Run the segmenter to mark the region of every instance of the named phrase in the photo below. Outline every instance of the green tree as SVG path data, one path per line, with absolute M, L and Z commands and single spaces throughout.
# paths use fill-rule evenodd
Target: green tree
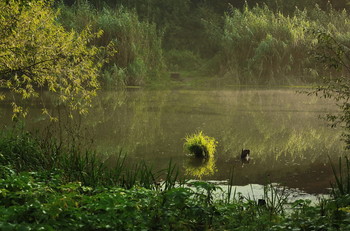
M 342 126 L 345 130 L 344 135 L 347 146 L 347 149 L 350 149 L 350 77 L 350 38 L 342 39 L 336 37 L 329 33 L 318 31 L 313 32 L 317 38 L 317 43 L 314 50 L 314 56 L 323 66 L 328 71 L 328 77 L 323 78 L 324 81 L 322 86 L 320 86 L 312 92 L 317 95 L 321 95 L 326 98 L 331 98 L 335 100 L 340 110 L 340 113 L 328 114 L 327 119 L 332 122 L 332 126 Z M 334 69 L 338 71 L 338 73 L 334 73 Z
M 72 31 L 66 31 L 56 20 L 59 13 L 53 10 L 51 1 L 37 0 L 39 1 L 31 1 L 26 4 L 22 4 L 15 0 L 0 1 L 0 87 L 8 89 L 12 92 L 13 96 L 12 104 L 14 116 L 27 114 L 27 110 L 22 104 L 24 101 L 39 97 L 43 90 L 47 90 L 57 95 L 60 103 L 65 103 L 72 110 L 77 110 L 81 113 L 85 113 L 90 105 L 92 99 L 96 94 L 96 90 L 100 87 L 97 78 L 98 74 L 104 59 L 99 57 L 101 49 L 89 45 L 90 41 L 98 36 L 103 32 L 93 33 L 87 28 L 79 33 Z M 43 104 L 43 113 L 50 115 Z M 4 94 L 0 98 L 5 99 Z

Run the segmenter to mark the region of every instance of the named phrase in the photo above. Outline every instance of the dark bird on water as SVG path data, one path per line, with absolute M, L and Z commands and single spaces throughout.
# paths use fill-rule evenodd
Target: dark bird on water
M 242 162 L 249 162 L 250 158 L 250 150 L 247 149 L 243 150 L 242 148 L 241 158 Z

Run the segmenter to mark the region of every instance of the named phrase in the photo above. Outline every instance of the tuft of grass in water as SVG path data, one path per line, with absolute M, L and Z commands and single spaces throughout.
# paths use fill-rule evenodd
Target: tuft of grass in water
M 207 136 L 201 131 L 199 131 L 199 132 L 192 135 L 186 136 L 184 146 L 184 148 L 192 154 L 193 154 L 197 157 L 202 158 L 208 158 L 213 156 L 216 150 L 217 142 L 214 138 Z

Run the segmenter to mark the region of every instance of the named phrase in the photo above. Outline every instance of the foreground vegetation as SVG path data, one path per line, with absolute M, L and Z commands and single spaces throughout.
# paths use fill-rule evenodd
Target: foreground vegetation
M 1 130 L 0 146 L 0 230 L 7 230 L 197 230 L 348 230 L 350 226 L 350 200 L 348 186 L 350 185 L 349 168 L 342 174 L 338 174 L 331 199 L 322 199 L 314 206 L 307 200 L 299 200 L 291 203 L 287 203 L 287 192 L 270 185 L 266 185 L 264 198 L 248 198 L 234 192 L 229 185 L 226 192 L 213 184 L 202 182 L 193 182 L 189 184 L 179 181 L 177 172 L 171 164 L 166 171 L 156 172 L 147 167 L 129 169 L 124 162 L 117 162 L 114 167 L 107 168 L 104 162 L 95 155 L 88 155 L 73 149 L 58 149 L 53 142 L 43 142 L 34 135 L 18 129 Z M 335 172 L 339 169 L 334 167 Z

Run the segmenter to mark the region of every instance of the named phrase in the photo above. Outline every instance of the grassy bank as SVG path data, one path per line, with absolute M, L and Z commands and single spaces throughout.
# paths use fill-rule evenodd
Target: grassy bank
M 185 184 L 174 185 L 178 181 L 176 168 L 170 164 L 168 169 L 161 173 L 153 171 L 144 164 L 138 164 L 133 168 L 127 167 L 122 156 L 118 156 L 119 160 L 114 168 L 107 168 L 104 162 L 91 152 L 83 152 L 71 147 L 58 147 L 53 140 L 42 140 L 33 135 L 18 128 L 1 131 L 0 150 L 0 230 L 171 230 L 348 230 L 350 226 L 349 168 L 345 168 L 340 175 L 338 167 L 334 166 L 336 177 L 332 199 L 322 199 L 314 206 L 307 200 L 301 200 L 291 203 L 286 202 L 286 193 L 270 185 L 266 185 L 264 198 L 248 198 L 243 195 L 235 195 L 231 188 L 224 193 L 219 187 L 205 182 L 194 182 L 190 187 Z M 215 199 L 214 194 L 221 193 L 221 197 Z M 350 162 L 346 161 L 348 167 Z

